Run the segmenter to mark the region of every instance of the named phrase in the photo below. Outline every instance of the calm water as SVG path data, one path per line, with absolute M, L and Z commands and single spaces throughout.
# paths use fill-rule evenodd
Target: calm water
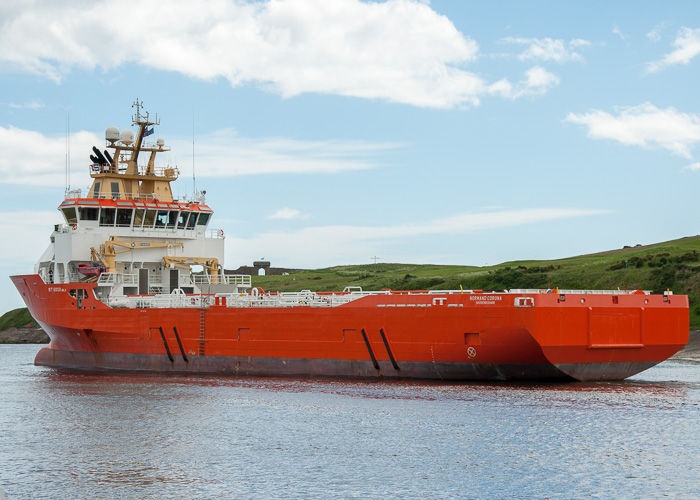
M 38 346 L 0 345 L 0 489 L 9 498 L 266 498 L 273 497 L 360 498 L 396 497 L 415 498 L 700 498 L 700 364 L 667 362 L 623 383 L 581 384 L 489 384 L 389 383 L 355 381 L 113 375 L 61 372 L 32 365 Z

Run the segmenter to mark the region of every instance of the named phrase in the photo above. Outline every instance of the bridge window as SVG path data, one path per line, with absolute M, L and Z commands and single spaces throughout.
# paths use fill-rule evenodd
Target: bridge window
M 101 208 L 100 212 L 100 216 L 99 225 L 102 226 L 114 226 L 116 209 L 112 208 Z
M 101 183 L 97 181 L 95 181 L 94 184 L 93 194 L 93 198 L 99 198 L 100 193 L 100 189 Z
M 156 211 L 154 210 L 147 210 L 145 216 L 143 226 L 145 228 L 153 228 L 156 217 Z
M 131 209 L 121 208 L 117 209 L 116 220 L 116 225 L 119 227 L 130 227 L 131 225 L 132 214 L 133 210 Z
M 111 182 L 111 189 L 112 199 L 119 199 L 120 197 L 119 183 L 117 182 Z
M 172 229 L 176 227 L 176 225 L 178 218 L 179 211 L 175 210 L 169 212 L 166 227 L 168 229 Z
M 208 222 L 210 215 L 209 213 L 201 213 L 199 217 L 199 219 L 197 223 L 199 225 L 206 225 Z
M 159 210 L 156 217 L 156 222 L 155 224 L 156 228 L 161 227 L 165 227 L 168 221 L 168 211 L 166 210 Z
M 141 208 L 139 208 L 135 210 L 134 219 L 134 227 L 141 227 L 144 217 L 145 209 Z
M 186 227 L 187 221 L 189 214 L 189 212 L 181 211 L 178 218 L 177 229 L 182 229 Z
M 197 213 L 190 213 L 190 216 L 187 223 L 187 229 L 194 229 L 197 219 Z
M 67 223 L 72 225 L 73 224 L 77 223 L 77 219 L 76 212 L 75 208 L 67 208 L 63 209 L 63 214 Z
M 83 207 L 79 207 L 79 219 L 82 221 L 98 221 L 98 214 L 99 208 Z

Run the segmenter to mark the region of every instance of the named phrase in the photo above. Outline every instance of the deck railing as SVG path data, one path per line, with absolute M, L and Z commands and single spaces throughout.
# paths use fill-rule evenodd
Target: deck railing
M 251 275 L 214 275 L 214 276 L 207 274 L 194 274 L 196 275 L 182 276 L 180 278 L 180 285 L 190 285 L 194 284 L 198 285 L 209 284 L 213 284 L 234 285 L 243 288 L 251 288 Z
M 113 273 L 101 273 L 97 281 L 98 285 L 106 285 L 123 284 L 134 285 L 138 284 L 138 274 L 133 274 Z
M 293 292 L 266 293 L 254 287 L 250 293 L 187 294 L 181 289 L 177 289 L 169 294 L 156 292 L 152 295 L 124 296 L 113 296 L 103 300 L 112 307 L 119 308 L 208 308 L 213 305 L 235 308 L 287 308 L 303 306 L 310 307 L 336 307 L 372 295 L 428 296 L 470 294 L 515 295 L 526 294 L 531 296 L 539 294 L 554 293 L 559 295 L 576 294 L 630 295 L 637 293 L 649 294 L 649 291 L 619 290 L 572 290 L 514 289 L 505 291 L 454 290 L 405 291 L 382 290 L 378 291 L 363 291 L 359 289 L 341 292 L 312 292 L 308 290 Z M 432 303 L 405 303 L 377 304 L 377 307 L 432 307 L 437 299 L 433 299 Z M 227 284 L 237 284 L 242 287 L 250 283 L 250 276 L 228 275 Z M 104 280 L 117 279 L 109 272 Z M 447 307 L 462 307 L 461 304 L 451 303 Z

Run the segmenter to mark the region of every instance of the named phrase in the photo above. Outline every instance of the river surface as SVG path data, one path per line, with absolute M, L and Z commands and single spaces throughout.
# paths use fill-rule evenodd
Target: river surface
M 76 499 L 201 498 L 614 498 L 700 498 L 700 364 L 670 360 L 625 382 L 586 384 L 377 382 L 309 379 L 196 377 L 68 372 L 33 366 L 33 359 L 40 345 L 0 345 L 0 490 L 8 500 L 30 498 Z

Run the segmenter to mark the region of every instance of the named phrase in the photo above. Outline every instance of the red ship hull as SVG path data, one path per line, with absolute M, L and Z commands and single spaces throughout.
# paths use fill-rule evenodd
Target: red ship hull
M 672 356 L 689 341 L 688 296 L 630 294 L 524 293 L 383 294 L 366 296 L 336 307 L 228 307 L 222 300 L 208 308 L 176 308 L 112 309 L 92 295 L 93 284 L 46 285 L 37 274 L 11 277 L 33 316 L 51 337 L 51 343 L 39 352 L 34 363 L 39 365 L 94 370 L 141 370 L 157 372 L 300 376 L 370 377 L 458 380 L 623 380 Z M 85 299 L 72 291 L 80 288 L 88 291 Z

